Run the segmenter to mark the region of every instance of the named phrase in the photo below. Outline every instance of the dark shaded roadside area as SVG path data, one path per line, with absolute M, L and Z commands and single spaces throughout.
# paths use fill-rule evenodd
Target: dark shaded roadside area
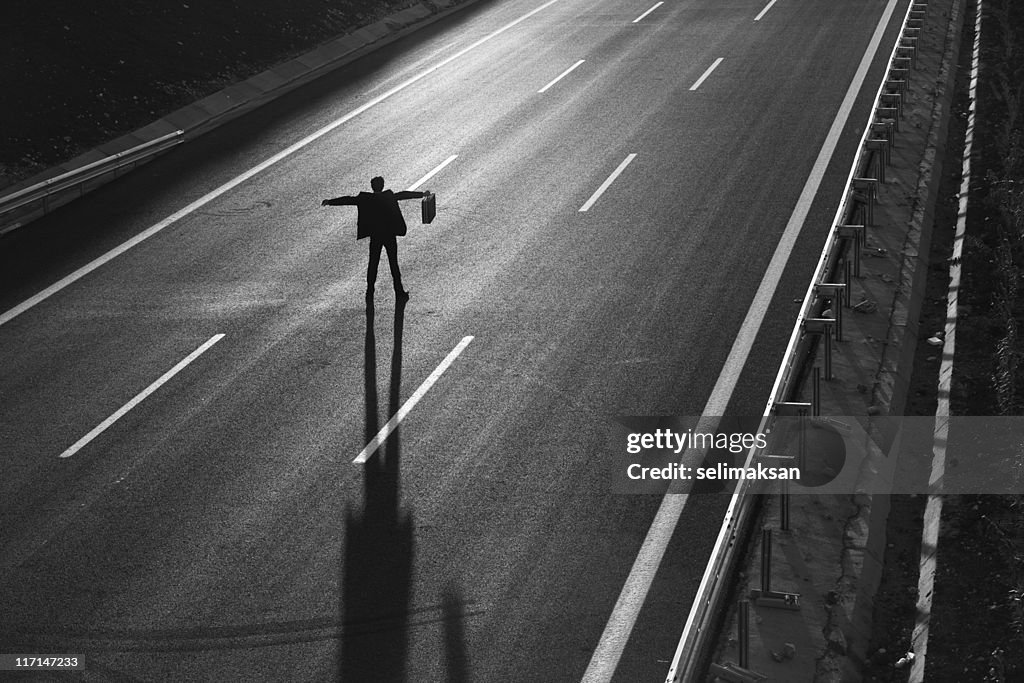
M 1024 310 L 1021 288 L 1024 271 L 1024 6 L 1011 0 L 982 1 L 981 58 L 966 237 L 963 247 L 963 276 L 958 301 L 957 340 L 950 400 L 954 415 L 1021 415 L 1024 408 L 1024 345 L 1020 336 Z M 949 496 L 944 500 L 925 680 L 940 683 L 1007 683 L 1024 681 L 1024 450 L 1012 467 L 1017 479 L 1017 495 Z M 893 496 L 884 576 L 877 600 L 871 662 L 867 662 L 865 681 L 906 681 L 910 667 L 897 668 L 892 664 L 910 649 L 915 617 L 924 497 Z M 920 322 L 922 340 L 944 328 L 953 233 L 956 225 L 961 178 L 960 165 L 968 123 L 968 98 L 977 0 L 969 0 L 947 151 L 948 157 L 936 217 L 927 292 Z M 939 350 L 924 346 L 918 349 L 907 414 L 935 415 Z
M 416 0 L 222 0 L 118 0 L 114 2 L 82 2 L 78 0 L 8 0 L 0 26 L 0 87 L 5 103 L 0 112 L 0 188 L 33 175 L 153 121 L 174 110 L 307 51 L 321 43 L 355 31 L 401 9 L 416 4 Z

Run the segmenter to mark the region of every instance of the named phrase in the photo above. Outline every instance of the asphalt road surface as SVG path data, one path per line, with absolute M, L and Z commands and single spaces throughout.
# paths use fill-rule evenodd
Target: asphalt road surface
M 652 681 L 664 678 L 727 500 L 721 495 L 689 496 L 660 563 L 639 570 L 642 592 L 619 598 L 662 499 L 609 493 L 618 456 L 609 439 L 616 415 L 697 415 L 724 396 L 730 415 L 760 415 L 848 170 L 905 2 L 874 0 L 694 0 L 682 2 L 485 0 L 189 145 L 0 241 L 0 538 L 0 652 L 84 654 L 84 680 L 580 681 L 588 670 L 595 680 Z M 321 199 L 365 190 L 378 173 L 391 189 L 429 189 L 439 197 L 435 223 L 420 225 L 417 200 L 404 205 L 411 229 L 398 248 L 410 302 L 397 310 L 386 263 L 371 307 L 365 301 L 366 242 L 355 242 L 355 208 L 319 206 Z M 779 283 L 744 366 L 725 367 L 766 272 Z M 784 272 L 770 273 L 769 263 L 810 176 L 820 183 Z M 843 101 L 877 28 L 896 5 L 860 98 Z M 850 118 L 823 174 L 812 171 L 834 121 Z M 352 462 L 407 401 L 414 403 L 364 465 Z M 714 393 L 724 367 L 734 390 Z M 109 251 L 142 234 L 149 235 L 115 257 Z

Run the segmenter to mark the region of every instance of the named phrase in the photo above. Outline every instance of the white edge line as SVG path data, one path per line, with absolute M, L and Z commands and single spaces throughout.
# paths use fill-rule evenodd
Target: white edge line
M 67 458 L 73 455 L 112 425 L 132 409 L 225 336 L 224 334 L 216 334 L 154 382 L 61 454 L 59 458 Z
M 653 6 L 641 15 L 632 21 L 634 24 L 639 22 L 664 3 L 660 1 Z
M 725 58 L 717 58 L 712 64 L 701 76 L 689 89 L 691 91 L 697 90 L 700 86 L 722 62 Z
M 415 183 L 407 189 L 413 191 L 423 184 L 456 159 L 459 155 L 452 155 L 446 159 L 446 160 L 429 172 Z
M 465 48 L 401 83 L 306 137 L 210 192 L 136 236 L 77 270 L 40 292 L 0 315 L 0 327 L 4 324 L 158 232 L 316 140 L 449 63 L 559 1 L 549 1 L 476 41 Z
M 754 21 L 758 21 L 770 10 L 777 0 L 771 0 L 761 11 L 755 18 Z
M 369 458 L 383 443 L 403 419 L 469 344 L 475 337 L 466 335 L 459 343 L 441 362 L 437 367 L 409 398 L 359 454 L 353 461 L 353 464 L 364 464 Z
M 581 59 L 574 64 L 559 75 L 538 91 L 538 94 L 543 93 L 574 70 L 582 64 L 583 64 L 585 60 Z
M 631 162 L 637 155 L 631 152 L 619 165 L 579 210 L 579 212 L 585 212 L 589 210 L 597 200 Z

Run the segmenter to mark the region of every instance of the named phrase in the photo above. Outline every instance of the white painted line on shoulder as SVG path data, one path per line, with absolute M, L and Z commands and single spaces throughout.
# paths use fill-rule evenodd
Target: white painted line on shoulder
M 574 64 L 559 75 L 538 91 L 538 93 L 543 93 L 554 85 L 582 64 L 583 64 L 585 60 L 581 59 Z
M 637 23 L 639 22 L 664 3 L 662 2 L 658 2 L 645 12 L 635 19 L 634 19 L 632 23 Z
M 173 377 L 225 336 L 224 334 L 216 334 L 181 361 L 105 420 L 61 454 L 59 458 L 67 458 L 73 455 L 89 443 Z
M 929 491 L 923 522 L 915 623 L 911 638 L 912 651 L 916 654 L 908 678 L 908 683 L 923 683 L 926 679 L 930 630 L 937 565 L 937 555 L 943 504 L 942 487 L 945 471 L 950 417 L 952 413 L 950 403 L 951 386 L 954 367 L 958 313 L 958 297 L 961 285 L 961 262 L 967 226 L 967 218 L 972 180 L 973 135 L 976 129 L 977 91 L 979 80 L 982 18 L 986 13 L 980 0 L 975 9 L 974 36 L 969 91 L 969 109 L 962 164 L 957 220 L 950 262 L 945 333 L 938 380 L 937 399 Z
M 585 203 L 579 210 L 579 212 L 585 212 L 589 210 L 597 200 L 632 161 L 637 155 L 634 153 L 630 153 Z
M 550 0 L 481 38 L 459 51 L 401 83 L 304 138 L 215 189 L 136 236 L 75 271 L 47 288 L 0 315 L 0 326 L 8 322 L 98 268 L 179 220 L 195 211 L 266 169 L 300 150 L 344 124 L 439 69 L 559 1 Z
M 439 165 L 425 175 L 408 188 L 409 191 L 413 191 L 426 182 L 458 157 L 458 155 L 452 155 Z
M 754 21 L 759 21 L 771 8 L 777 0 L 771 0 L 768 3 L 755 18 Z
M 469 344 L 475 337 L 466 335 L 460 342 L 441 362 L 437 367 L 409 398 L 405 403 L 391 418 L 371 441 L 366 446 L 353 461 L 353 464 L 364 464 L 383 443 L 398 425 Z
M 722 62 L 724 58 L 717 58 L 712 64 L 701 76 L 689 89 L 691 91 L 697 90 L 700 86 L 710 75 Z
M 897 0 L 890 0 L 882 16 L 838 111 L 754 297 L 702 414 L 707 417 L 724 415 L 782 275 L 852 110 L 854 102 L 863 85 Z M 582 679 L 584 683 L 604 683 L 611 681 L 649 590 L 660 561 L 673 535 L 687 500 L 687 495 L 670 493 L 665 495 L 639 552 Z M 678 648 L 671 668 L 676 669 L 680 655 Z

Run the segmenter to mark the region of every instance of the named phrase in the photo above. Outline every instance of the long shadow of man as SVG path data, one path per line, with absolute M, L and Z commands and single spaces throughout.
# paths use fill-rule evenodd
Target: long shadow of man
M 400 510 L 400 435 L 397 427 L 388 437 L 383 452 L 378 452 L 366 463 L 364 473 L 364 509 L 360 512 L 347 508 L 344 560 L 342 570 L 341 611 L 344 629 L 340 650 L 339 679 L 347 683 L 358 681 L 400 682 L 406 680 L 406 662 L 408 646 L 408 621 L 414 548 L 412 514 Z M 366 441 L 370 441 L 378 432 L 378 408 L 373 303 L 367 304 L 367 327 L 365 345 Z M 400 398 L 404 307 L 398 306 L 395 311 L 394 344 L 391 367 L 389 414 L 394 415 L 398 411 Z

